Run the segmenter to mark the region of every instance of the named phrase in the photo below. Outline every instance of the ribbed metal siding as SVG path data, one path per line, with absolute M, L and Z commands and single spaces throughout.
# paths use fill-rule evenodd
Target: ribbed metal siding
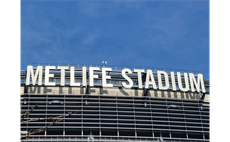
M 50 141 L 99 141 L 117 141 L 132 140 L 151 141 L 155 140 L 174 141 L 209 141 L 209 107 L 205 107 L 197 100 L 163 99 L 147 97 L 136 97 L 132 96 L 123 97 L 119 96 L 93 95 L 79 95 L 75 94 L 67 95 L 56 94 L 58 95 L 36 94 L 23 94 L 21 97 L 24 102 L 23 107 L 23 112 L 37 104 L 40 106 L 31 112 L 27 119 L 58 116 L 70 112 L 77 113 L 63 119 L 62 121 L 48 128 L 45 132 L 29 137 L 28 141 L 37 141 L 41 140 Z M 21 131 L 27 131 L 48 125 L 54 121 L 52 120 L 46 120 L 44 121 L 30 122 L 26 124 L 21 124 Z M 55 103 L 55 101 L 59 101 L 59 103 Z

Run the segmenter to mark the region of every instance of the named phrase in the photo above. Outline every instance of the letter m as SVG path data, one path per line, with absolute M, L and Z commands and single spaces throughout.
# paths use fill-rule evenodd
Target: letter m
M 190 83 L 192 93 L 193 92 L 195 92 L 194 85 L 195 85 L 197 92 L 200 92 L 200 85 L 202 89 L 203 94 L 204 93 L 207 91 L 205 89 L 203 75 L 202 74 L 198 74 L 197 77 L 197 83 L 193 73 L 189 73 Z
M 38 85 L 42 85 L 42 74 L 43 66 L 37 66 L 37 69 L 34 76 L 33 66 L 29 65 L 27 67 L 26 81 L 26 85 L 30 85 L 30 76 L 31 74 L 32 81 L 32 85 L 36 85 L 35 84 L 38 77 Z

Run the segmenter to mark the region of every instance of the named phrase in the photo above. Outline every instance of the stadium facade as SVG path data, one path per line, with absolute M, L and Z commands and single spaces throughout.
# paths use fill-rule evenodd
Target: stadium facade
M 24 119 L 27 120 L 41 118 L 48 118 L 68 114 L 68 112 L 73 112 L 70 116 L 59 118 L 61 121 L 49 127 L 42 132 L 30 136 L 24 141 L 87 141 L 99 141 L 103 142 L 118 141 L 139 141 L 190 142 L 209 142 L 209 80 L 203 78 L 203 75 L 197 71 L 180 70 L 123 66 L 115 66 L 76 64 L 72 65 L 68 64 L 29 64 L 26 70 L 21 72 L 21 93 L 22 111 L 25 111 L 36 105 L 39 105 Z M 21 123 L 21 132 L 26 132 L 47 126 L 53 122 L 53 120 L 47 120 L 34 121 L 27 123 Z

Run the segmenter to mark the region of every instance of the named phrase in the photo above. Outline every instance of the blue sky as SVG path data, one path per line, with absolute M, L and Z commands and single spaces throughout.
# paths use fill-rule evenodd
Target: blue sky
M 137 66 L 192 70 L 199 71 L 203 74 L 205 78 L 209 78 L 209 0 L 146 0 L 93 0 L 89 1 L 85 0 L 77 0 L 39 1 L 35 0 L 31 1 L 21 0 L 21 69 L 24 70 L 29 63 L 55 63 L 78 64 L 101 64 L 102 61 L 107 61 L 108 65 Z

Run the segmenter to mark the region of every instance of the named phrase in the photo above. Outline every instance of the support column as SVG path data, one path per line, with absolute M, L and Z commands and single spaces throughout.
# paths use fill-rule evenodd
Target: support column
M 201 113 L 201 109 L 199 109 L 199 113 L 201 125 L 203 138 L 205 140 L 204 132 L 202 118 Z M 197 100 L 198 106 L 200 106 L 200 102 L 198 101 Z
M 134 120 L 135 132 L 135 137 L 136 139 L 134 140 L 137 140 L 137 137 L 136 126 L 135 113 L 134 101 L 134 97 L 132 97 L 133 101 L 133 110 Z
M 118 114 L 117 101 L 117 96 L 116 98 L 116 109 L 117 121 L 117 140 L 119 140 L 119 126 L 118 123 L 119 125 L 118 120 Z
M 83 141 L 83 134 L 84 136 L 83 131 L 83 102 L 84 104 L 83 99 L 83 95 L 81 95 L 81 138 Z
M 188 138 L 187 125 L 185 124 L 187 124 L 185 115 L 184 104 L 182 99 L 182 106 L 183 110 L 184 120 L 186 130 L 186 134 L 187 140 Z
M 154 140 L 154 133 L 153 122 L 152 118 L 153 114 L 152 113 L 151 102 L 151 98 L 149 96 L 149 100 L 150 104 L 149 102 L 150 108 L 151 119 L 152 131 L 152 136 Z
M 100 138 L 99 138 L 101 141 L 101 106 L 100 97 L 102 96 L 99 96 L 99 132 Z

